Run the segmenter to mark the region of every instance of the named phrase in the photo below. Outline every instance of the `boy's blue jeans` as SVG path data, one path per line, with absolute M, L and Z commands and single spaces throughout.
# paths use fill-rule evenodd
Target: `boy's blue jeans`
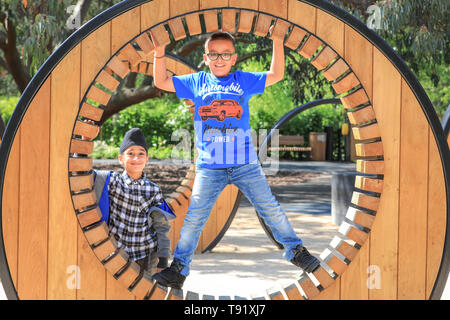
M 259 162 L 252 163 L 224 169 L 214 169 L 196 168 L 196 175 L 192 192 L 190 205 L 180 233 L 180 237 L 174 255 L 174 259 L 178 260 L 183 266 L 181 274 L 186 276 L 189 275 L 190 270 L 189 266 L 191 262 L 203 228 L 218 197 L 227 184 L 234 184 L 241 190 L 270 228 L 275 239 L 283 245 L 285 249 L 284 258 L 290 261 L 294 256 L 293 250 L 297 245 L 302 244 L 302 241 L 295 233 L 289 222 L 287 217 L 272 193 Z

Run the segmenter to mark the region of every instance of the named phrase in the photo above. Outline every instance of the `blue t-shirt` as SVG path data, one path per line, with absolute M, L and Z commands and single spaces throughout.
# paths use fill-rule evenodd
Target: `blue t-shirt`
M 196 163 L 197 167 L 214 169 L 231 167 L 249 163 L 258 159 L 252 143 L 252 134 L 249 121 L 249 109 L 248 102 L 253 95 L 264 93 L 267 73 L 263 72 L 253 73 L 237 71 L 225 77 L 216 77 L 211 74 L 202 71 L 198 73 L 172 77 L 177 96 L 181 99 L 191 99 L 195 105 L 194 124 L 198 154 Z

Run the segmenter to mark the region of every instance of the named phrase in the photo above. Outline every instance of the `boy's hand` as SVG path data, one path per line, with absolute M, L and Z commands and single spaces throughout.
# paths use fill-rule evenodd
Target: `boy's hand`
M 267 87 L 276 83 L 283 79 L 284 75 L 285 62 L 284 51 L 284 39 L 280 39 L 277 37 L 271 37 L 274 30 L 274 24 L 269 29 L 269 34 L 272 39 L 273 43 L 273 50 L 271 68 L 267 73 L 266 84 L 265 86 Z

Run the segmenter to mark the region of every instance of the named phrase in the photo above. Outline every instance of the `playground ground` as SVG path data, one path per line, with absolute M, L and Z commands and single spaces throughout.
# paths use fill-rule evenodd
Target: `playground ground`
M 298 268 L 282 258 L 282 252 L 268 238 L 262 228 L 250 203 L 243 197 L 241 204 L 230 227 L 218 245 L 210 252 L 196 254 L 193 260 L 191 274 L 186 280 L 184 289 L 204 295 L 221 296 L 239 296 L 249 298 L 264 296 L 268 289 L 277 289 L 293 282 L 301 272 Z M 272 186 L 272 190 L 287 214 L 296 232 L 302 239 L 305 245 L 311 253 L 319 255 L 337 232 L 338 228 L 331 220 L 331 179 L 333 172 L 352 172 L 355 168 L 354 164 L 348 163 L 324 162 L 305 162 L 280 162 L 279 170 L 312 172 L 320 175 L 311 175 L 307 181 L 286 185 L 280 184 Z M 450 281 L 449 279 L 441 299 L 450 301 Z M 1 286 L 0 288 L 0 299 L 6 299 Z M 151 164 L 168 164 L 160 161 L 151 161 Z

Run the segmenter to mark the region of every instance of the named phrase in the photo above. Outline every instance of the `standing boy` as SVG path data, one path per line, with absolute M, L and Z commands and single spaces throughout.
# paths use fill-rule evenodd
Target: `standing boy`
M 320 266 L 319 260 L 310 254 L 302 244 L 302 240 L 297 237 L 280 205 L 272 194 L 259 162 L 251 140 L 248 100 L 255 94 L 262 94 L 265 88 L 281 80 L 284 75 L 284 46 L 282 40 L 273 40 L 273 54 L 271 68 L 268 72 L 251 73 L 239 71 L 229 73 L 237 60 L 233 36 L 225 32 L 215 32 L 206 40 L 204 60 L 211 73 L 202 72 L 181 76 L 168 76 L 165 63 L 165 47 L 159 46 L 152 35 L 155 47 L 154 68 L 154 80 L 157 87 L 163 90 L 176 93 L 179 98 L 193 100 L 195 105 L 194 124 L 198 154 L 196 165 L 196 175 L 193 187 L 190 205 L 180 235 L 171 266 L 154 275 L 154 279 L 162 285 L 180 289 L 190 271 L 189 266 L 198 243 L 201 232 L 218 197 L 227 184 L 234 184 L 243 192 L 270 228 L 276 240 L 284 245 L 285 250 L 284 257 L 307 272 L 311 272 Z

